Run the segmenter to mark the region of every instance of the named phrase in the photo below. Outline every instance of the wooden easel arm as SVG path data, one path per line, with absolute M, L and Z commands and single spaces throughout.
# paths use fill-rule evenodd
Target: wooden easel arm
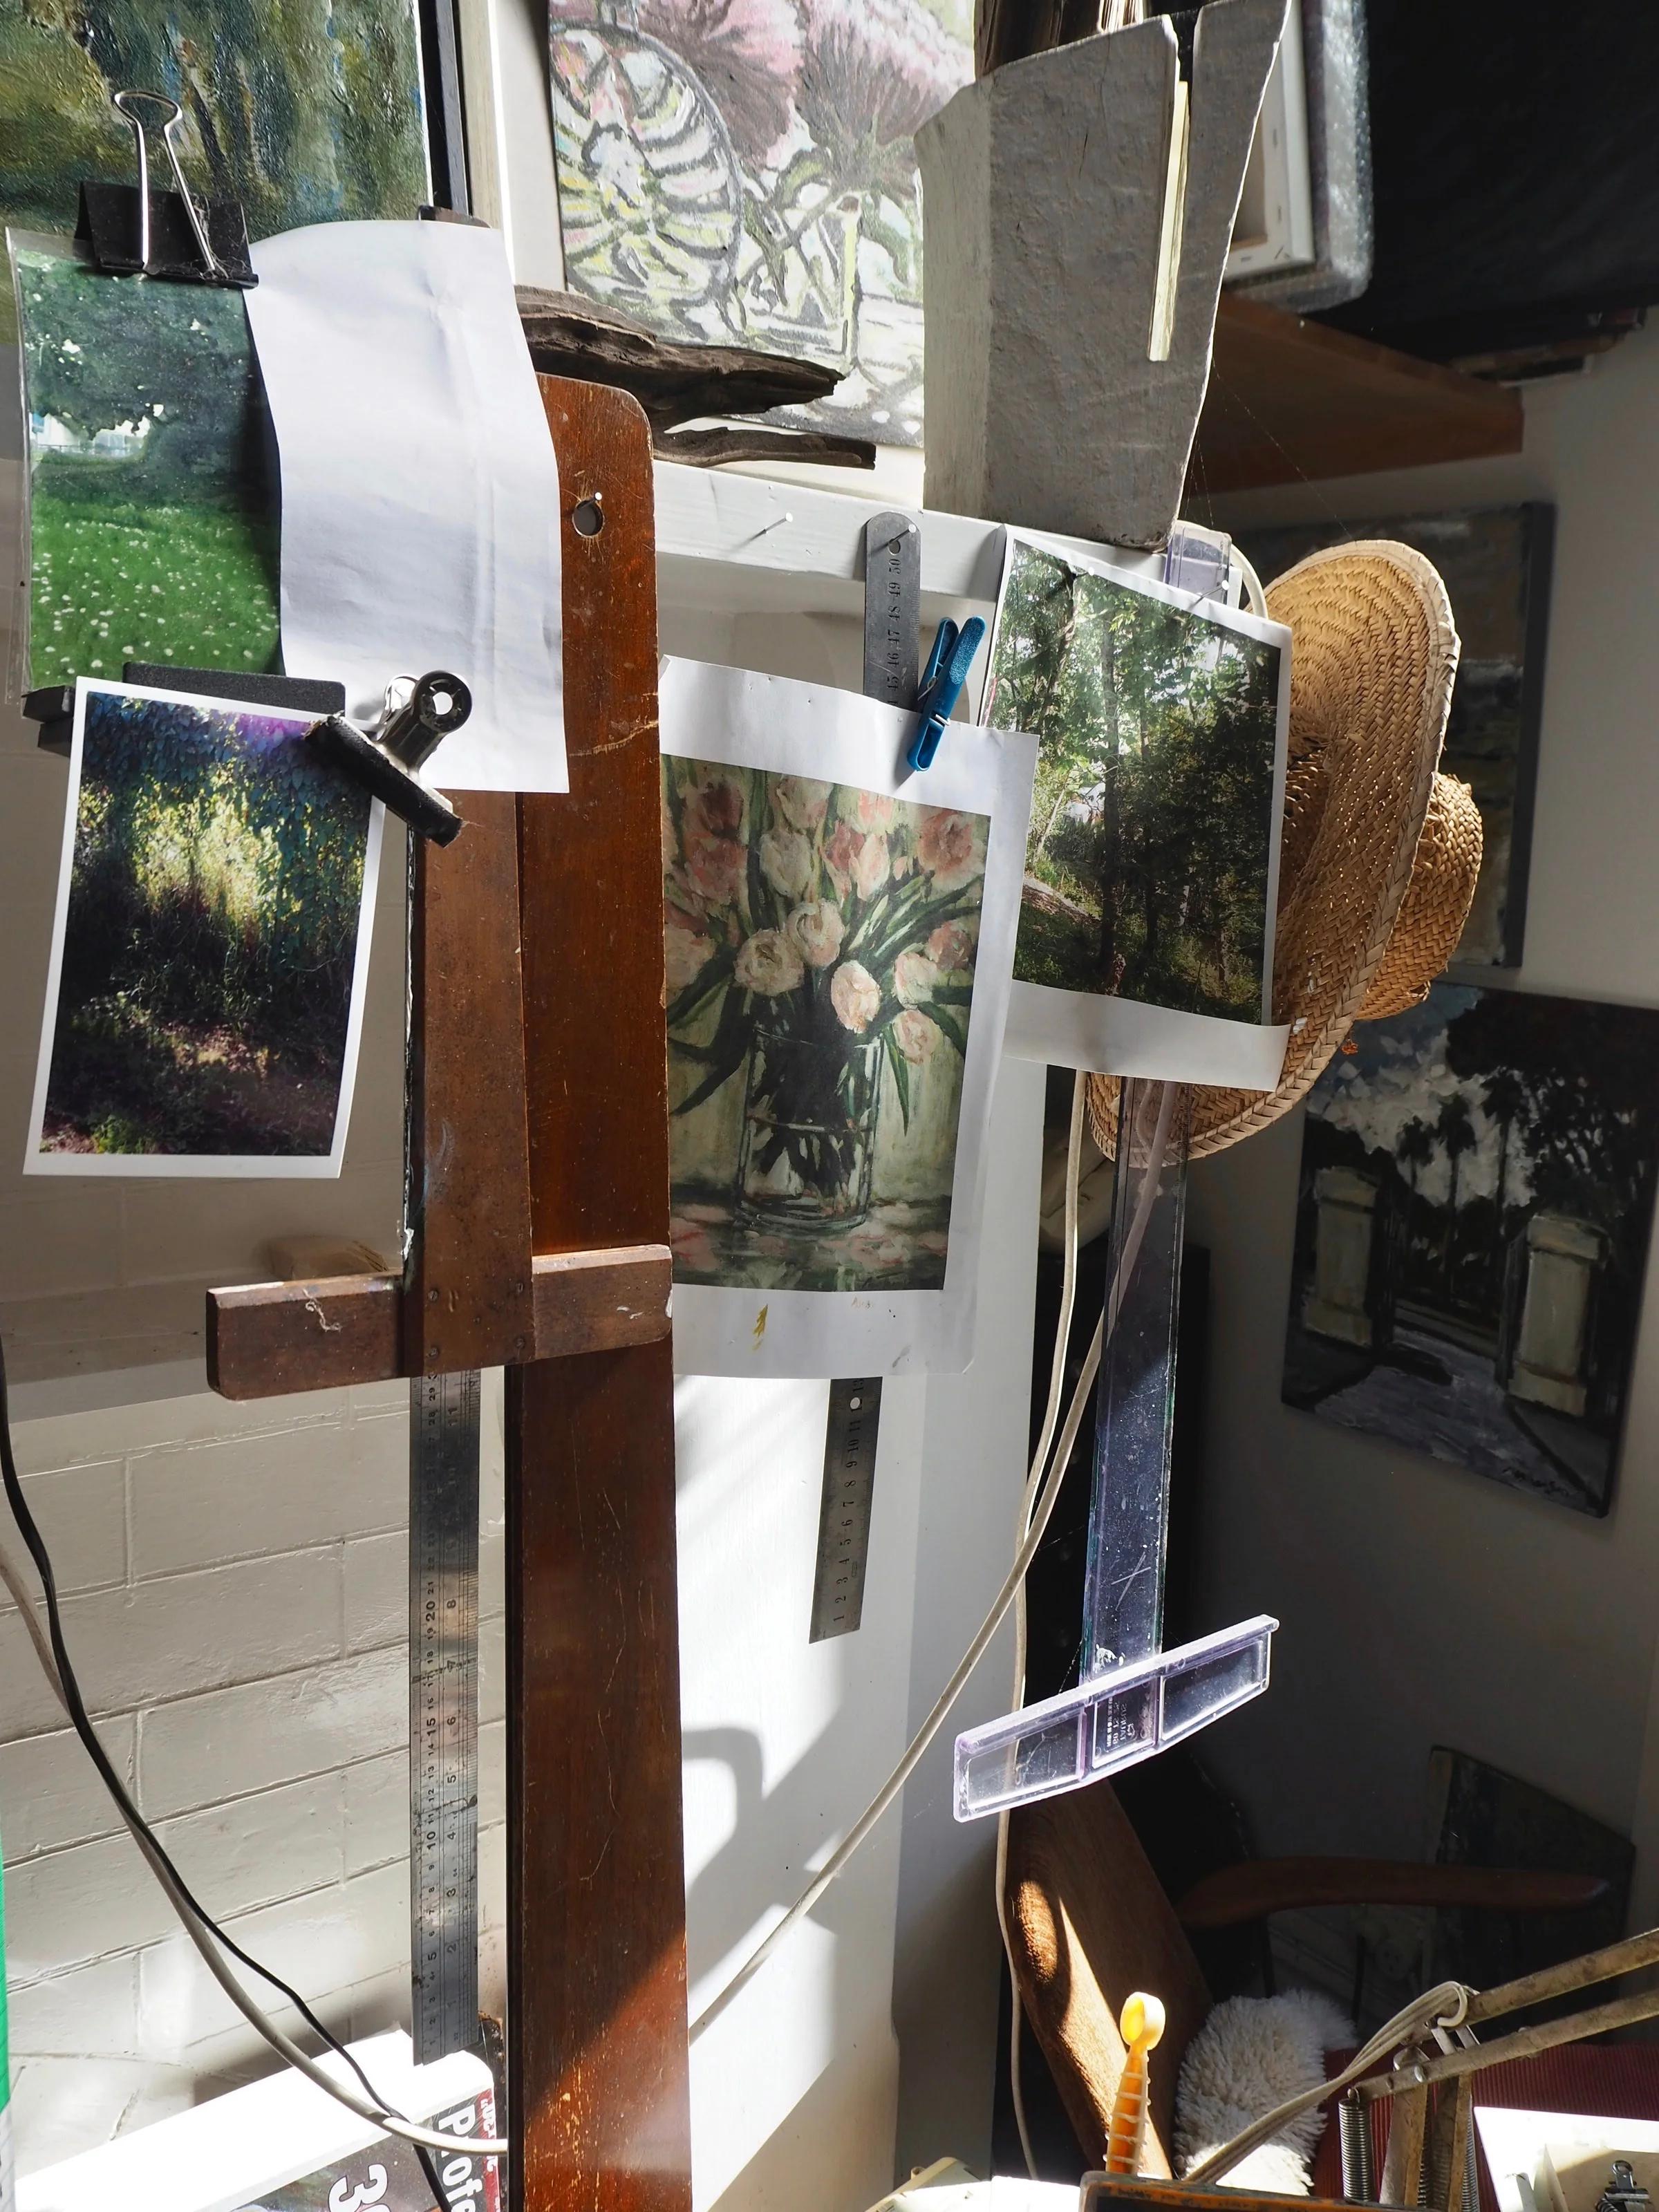
M 211 1388 L 234 1401 L 394 1379 L 412 1371 L 402 1353 L 402 1283 L 386 1273 L 252 1285 L 211 1291 L 207 1297 L 207 1371 Z M 537 1256 L 532 1263 L 536 1358 L 558 1358 L 656 1341 L 671 1333 L 672 1256 L 666 1244 L 636 1244 Z
M 1183 1927 L 1200 1929 L 1220 1929 L 1253 1921 L 1272 1912 L 1316 1906 L 1384 1904 L 1446 1908 L 1484 1908 L 1511 1911 L 1559 1911 L 1583 1908 L 1606 1895 L 1607 1884 L 1599 1877 L 1580 1874 L 1458 1866 L 1341 1856 L 1291 1856 L 1242 1862 L 1203 1878 L 1178 1900 L 1176 1910 Z
M 537 1359 L 555 1358 L 656 1341 L 671 1333 L 672 1256 L 665 1245 L 646 1244 L 537 1256 L 532 1263 Z

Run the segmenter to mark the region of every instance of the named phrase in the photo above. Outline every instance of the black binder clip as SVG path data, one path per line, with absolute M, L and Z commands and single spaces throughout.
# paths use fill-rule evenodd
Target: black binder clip
M 143 274 L 155 278 L 250 289 L 258 282 L 252 268 L 245 215 L 239 202 L 198 201 L 187 185 L 173 134 L 183 114 L 179 105 L 164 94 L 123 89 L 112 94 L 112 103 L 132 129 L 137 151 L 137 186 L 93 181 L 82 183 L 76 240 L 89 244 L 95 265 L 103 274 Z M 176 189 L 151 191 L 145 124 L 137 106 L 145 102 L 164 111 L 161 134 Z
M 368 790 L 419 836 L 445 847 L 459 836 L 464 823 L 445 798 L 420 781 L 418 771 L 443 738 L 466 721 L 472 708 L 470 690 L 459 678 L 445 672 L 431 672 L 417 679 L 401 678 L 387 690 L 386 715 L 378 732 L 371 736 L 337 713 L 313 723 L 306 737 L 331 763 Z

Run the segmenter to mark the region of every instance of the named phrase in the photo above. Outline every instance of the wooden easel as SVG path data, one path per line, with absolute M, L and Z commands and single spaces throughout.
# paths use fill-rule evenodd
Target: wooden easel
M 410 1255 L 407 1272 L 210 1292 L 207 1365 L 212 1387 L 235 1399 L 501 1364 L 506 1366 L 508 1731 L 508 2201 L 515 2212 L 689 2212 L 690 2181 L 676 1565 L 653 477 L 647 419 L 635 399 L 605 386 L 540 379 L 561 484 L 568 796 L 461 796 L 466 831 L 448 850 L 416 847 L 411 921 Z M 603 526 L 585 536 L 571 518 L 594 501 Z

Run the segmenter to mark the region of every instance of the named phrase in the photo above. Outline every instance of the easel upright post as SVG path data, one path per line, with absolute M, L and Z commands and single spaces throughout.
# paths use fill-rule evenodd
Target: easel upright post
M 514 2212 L 686 2212 L 691 2200 L 671 1342 L 654 1340 L 513 1368 L 507 1382 L 509 2105 L 516 2149 Z M 568 796 L 520 799 L 526 1059 L 529 1097 L 532 1242 L 538 1255 L 598 1246 L 666 1243 L 668 1194 L 653 485 L 647 421 L 636 403 L 619 392 L 546 378 L 542 388 L 561 467 Z M 586 535 L 570 520 L 578 506 L 603 526 Z
M 208 1293 L 208 1362 L 212 1387 L 234 1398 L 507 1366 L 509 2202 L 517 2212 L 690 2212 L 690 2172 L 677 1586 L 653 481 L 647 422 L 635 401 L 615 390 L 544 377 L 542 392 L 561 467 L 568 796 L 463 799 L 465 835 L 417 863 L 412 929 L 411 1251 L 408 1273 L 256 1285 Z

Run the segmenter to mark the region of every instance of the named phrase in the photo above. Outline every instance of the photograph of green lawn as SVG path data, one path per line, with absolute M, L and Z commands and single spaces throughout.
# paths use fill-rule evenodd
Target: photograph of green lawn
M 985 720 L 1036 735 L 1040 747 L 1013 975 L 1018 981 L 1243 1021 L 1262 1019 L 1281 663 L 1280 649 L 1227 621 L 1153 595 L 1013 537 L 996 628 Z
M 43 1153 L 328 1161 L 349 1092 L 353 1005 L 373 890 L 369 799 L 306 745 L 308 719 L 137 691 L 86 689 L 82 696 L 72 840 L 60 905 L 56 1005 L 49 1003 L 43 1055 L 49 1066 L 33 1143 Z
M 276 489 L 266 466 L 263 404 L 241 295 L 234 290 L 100 275 L 64 248 L 11 240 L 21 316 L 27 421 L 31 575 L 28 609 L 28 684 L 70 684 L 79 675 L 117 679 L 127 659 L 263 673 L 276 665 L 279 538 Z

